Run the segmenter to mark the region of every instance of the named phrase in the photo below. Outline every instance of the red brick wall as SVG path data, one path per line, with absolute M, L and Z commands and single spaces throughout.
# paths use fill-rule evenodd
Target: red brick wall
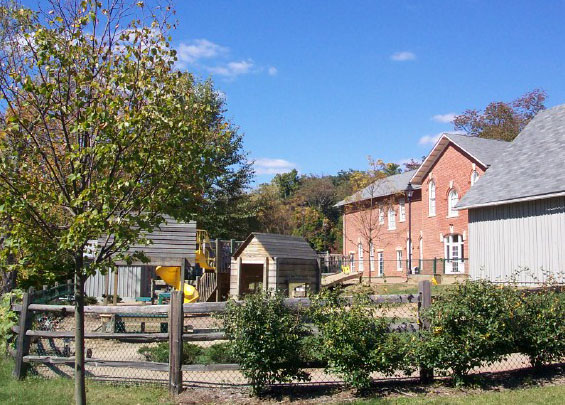
M 412 266 L 418 266 L 420 255 L 420 237 L 423 241 L 423 259 L 441 258 L 445 257 L 443 237 L 452 233 L 464 235 L 464 254 L 467 258 L 467 236 L 468 222 L 467 211 L 459 211 L 457 216 L 448 218 L 448 194 L 452 187 L 457 191 L 460 199 L 467 192 L 471 185 L 471 177 L 474 162 L 476 170 L 481 177 L 485 170 L 481 165 L 457 147 L 450 144 L 444 151 L 424 179 L 421 190 L 415 191 L 412 206 Z M 379 226 L 373 237 L 375 248 L 375 262 L 378 250 L 384 251 L 385 269 L 385 277 L 405 276 L 406 270 L 409 207 L 406 201 L 406 221 L 400 223 L 398 197 L 396 197 L 393 204 L 396 214 L 396 230 L 388 230 L 388 213 L 385 208 L 385 223 Z M 369 277 L 369 249 L 366 238 L 360 229 L 368 229 L 360 225 L 359 217 L 363 214 L 355 213 L 346 213 L 344 217 L 344 256 L 354 252 L 355 261 L 359 259 L 357 246 L 360 241 L 363 245 L 364 276 Z M 436 185 L 436 216 L 428 216 L 428 189 L 429 183 L 432 177 Z M 402 271 L 397 271 L 396 261 L 396 249 L 402 250 L 403 260 Z M 423 272 L 431 271 L 431 262 L 424 261 Z M 379 264 L 375 263 L 375 269 L 371 276 L 377 276 Z M 389 203 L 391 199 L 382 199 L 380 203 Z M 465 263 L 465 273 L 469 269 Z

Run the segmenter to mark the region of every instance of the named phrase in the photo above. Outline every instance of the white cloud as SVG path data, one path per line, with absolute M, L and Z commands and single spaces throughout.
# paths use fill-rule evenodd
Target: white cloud
M 439 139 L 443 134 L 445 134 L 464 135 L 465 133 L 461 131 L 450 131 L 446 132 L 442 132 L 434 135 L 428 135 L 422 136 L 419 140 L 419 144 L 422 145 L 427 145 L 429 144 L 434 145 Z
M 276 74 L 277 76 L 278 70 L 276 67 L 272 66 L 271 65 L 268 69 L 268 74 L 271 76 L 275 76 Z
M 230 62 L 224 65 L 215 66 L 211 67 L 205 67 L 210 73 L 229 78 L 234 78 L 240 75 L 252 73 L 254 66 L 253 61 L 249 60 L 243 60 L 241 61 L 236 61 Z
M 390 56 L 390 59 L 394 61 L 402 62 L 407 61 L 411 61 L 416 59 L 416 55 L 412 52 L 408 51 L 398 51 L 400 52 L 396 52 Z
M 220 56 L 225 55 L 229 52 L 229 48 L 221 46 L 206 39 L 196 39 L 187 43 L 181 42 L 177 49 L 177 54 L 178 60 L 182 65 L 191 64 L 203 59 L 208 59 Z
M 438 114 L 433 116 L 432 119 L 433 120 L 437 122 L 444 123 L 452 123 L 454 119 L 457 115 L 456 113 L 448 113 L 446 114 Z
M 297 165 L 284 159 L 259 158 L 254 161 L 254 166 L 256 174 L 260 175 L 267 174 L 274 174 L 285 173 L 290 171 L 295 168 Z

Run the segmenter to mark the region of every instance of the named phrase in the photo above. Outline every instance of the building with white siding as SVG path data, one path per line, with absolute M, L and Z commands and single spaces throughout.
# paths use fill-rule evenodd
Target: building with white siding
M 523 283 L 546 281 L 550 278 L 565 282 L 565 104 L 541 112 L 534 118 L 503 153 L 494 161 L 489 169 L 459 202 L 456 207 L 461 210 L 468 210 L 469 224 L 469 273 L 471 278 L 486 278 L 492 281 L 508 281 L 513 279 Z

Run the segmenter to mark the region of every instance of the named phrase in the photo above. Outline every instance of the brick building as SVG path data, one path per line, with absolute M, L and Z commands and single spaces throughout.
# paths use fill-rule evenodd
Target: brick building
M 470 137 L 462 135 L 444 134 L 439 139 L 418 170 L 387 177 L 377 181 L 366 188 L 337 204 L 343 207 L 344 234 L 343 239 L 343 252 L 349 259 L 350 270 L 362 272 L 365 278 L 384 277 L 390 280 L 405 280 L 409 274 L 459 276 L 467 273 L 466 253 L 467 249 L 468 215 L 465 211 L 458 212 L 455 207 L 459 200 L 485 172 L 493 160 L 508 146 L 507 142 Z M 406 191 L 410 183 L 414 191 L 409 203 Z

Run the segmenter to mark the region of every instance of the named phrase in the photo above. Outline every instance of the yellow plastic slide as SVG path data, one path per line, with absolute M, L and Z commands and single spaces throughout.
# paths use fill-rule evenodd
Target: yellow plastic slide
M 180 274 L 181 268 L 178 266 L 156 266 L 156 273 L 163 281 L 177 290 L 180 290 L 180 285 L 181 279 Z M 184 283 L 184 303 L 191 303 L 197 301 L 199 297 L 199 294 L 195 287 L 188 283 Z

